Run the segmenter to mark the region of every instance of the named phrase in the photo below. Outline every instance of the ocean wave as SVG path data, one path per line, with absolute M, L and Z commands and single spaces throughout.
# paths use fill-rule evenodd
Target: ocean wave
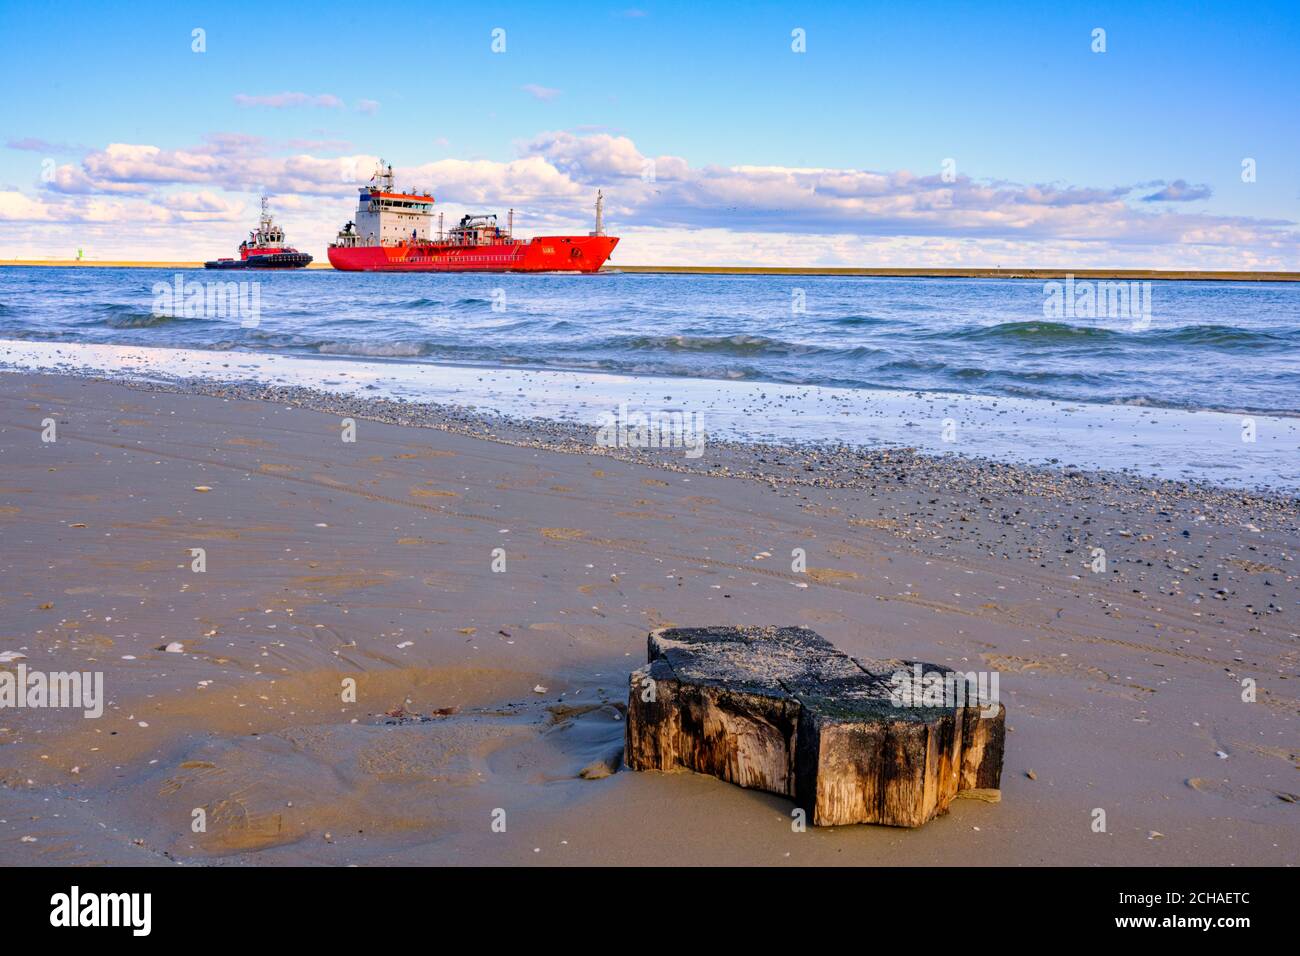
M 1009 394 L 1021 394 L 1016 390 L 1023 384 L 1051 384 L 1075 386 L 1100 385 L 1105 377 L 1082 371 L 1057 371 L 1042 369 L 1026 369 L 1011 367 L 960 365 L 947 363 L 939 359 L 896 359 L 880 364 L 869 372 L 870 381 L 859 382 L 859 386 L 897 386 L 900 380 L 919 373 L 933 377 L 936 382 L 949 381 L 956 383 L 995 382 Z
M 1079 325 L 1043 320 L 1009 322 L 929 333 L 926 338 L 974 341 L 994 341 L 1048 344 L 1083 344 L 1120 343 L 1136 345 L 1197 345 L 1230 348 L 1279 347 L 1293 345 L 1300 336 L 1300 329 L 1287 329 L 1263 331 L 1223 325 L 1201 324 L 1164 328 L 1154 320 L 1140 328 L 1135 322 L 1126 326 Z
M 182 315 L 160 314 L 135 304 L 119 303 L 96 303 L 83 308 L 80 320 L 77 324 L 90 327 L 105 327 L 115 329 L 134 329 L 149 328 L 186 322 L 199 323 L 207 321 L 201 318 L 188 318 Z
M 1078 325 L 1050 321 L 1024 320 L 955 330 L 944 330 L 931 333 L 924 337 L 934 339 L 1054 342 L 1116 338 L 1124 333 L 1118 330 L 1098 326 Z
M 362 357 L 420 357 L 428 354 L 428 349 L 420 343 L 402 342 L 382 343 L 327 342 L 316 345 L 316 351 L 321 354 L 330 355 L 346 355 Z
M 1206 345 L 1222 347 L 1253 347 L 1264 346 L 1283 347 L 1294 344 L 1300 337 L 1300 329 L 1282 329 L 1265 331 L 1245 329 L 1239 327 L 1208 324 L 1186 326 L 1175 329 L 1154 329 L 1147 334 L 1163 342 L 1185 345 Z
M 942 372 L 948 368 L 948 363 L 938 359 L 900 358 L 879 364 L 875 371 L 890 373 L 896 372 L 903 373 L 919 372 L 930 373 Z
M 740 355 L 756 355 L 760 354 L 779 355 L 799 354 L 817 350 L 813 347 L 799 345 L 765 336 L 740 333 L 726 336 L 688 335 L 663 335 L 622 337 L 595 344 L 602 347 L 613 347 L 636 351 L 695 352 Z
M 645 352 L 687 357 L 692 355 L 757 359 L 795 358 L 816 363 L 839 363 L 864 359 L 877 354 L 885 354 L 885 349 L 870 345 L 841 346 L 795 343 L 772 337 L 740 333 L 727 336 L 671 335 L 620 337 L 598 340 L 571 346 L 570 350 L 586 352 Z
M 115 329 L 135 329 L 152 328 L 187 322 L 200 322 L 206 320 L 198 319 L 189 319 L 179 316 L 139 311 L 124 311 L 102 320 L 102 324 Z
M 657 376 L 673 378 L 740 380 L 767 380 L 779 382 L 805 383 L 803 379 L 746 365 L 735 364 L 715 365 L 693 365 L 647 359 L 636 361 L 605 358 L 585 360 L 566 357 L 526 357 L 520 356 L 510 364 L 531 365 L 553 370 L 583 370 L 613 374 Z
M 375 303 L 383 307 L 400 310 L 411 310 L 415 311 L 439 308 L 452 308 L 470 306 L 491 305 L 492 299 L 484 297 L 472 296 L 464 296 L 460 298 L 447 300 L 425 296 L 419 296 L 412 298 L 402 298 L 389 300 L 381 303 Z
M 851 315 L 838 316 L 828 320 L 828 324 L 841 326 L 854 327 L 877 326 L 891 324 L 889 320 L 877 316 L 861 314 L 849 314 Z
M 1289 288 L 1163 283 L 1156 288 L 1152 321 L 1144 327 L 1123 319 L 1044 318 L 1037 283 L 932 279 L 873 281 L 819 278 L 816 305 L 808 315 L 790 315 L 790 278 L 620 277 L 616 283 L 524 276 L 501 279 L 510 294 L 506 313 L 491 311 L 493 276 L 279 274 L 263 278 L 260 326 L 246 329 L 236 320 L 154 316 L 149 291 L 154 275 L 130 270 L 83 270 L 72 289 L 64 271 L 0 272 L 0 338 L 303 355 L 325 359 L 572 369 L 637 374 L 1033 397 L 1067 401 L 1134 402 L 1201 408 L 1207 403 L 1259 411 L 1300 410 L 1300 301 Z

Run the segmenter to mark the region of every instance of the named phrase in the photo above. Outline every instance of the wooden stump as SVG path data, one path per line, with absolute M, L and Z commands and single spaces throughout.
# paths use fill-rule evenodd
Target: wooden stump
M 999 787 L 1005 729 L 1005 708 L 976 694 L 944 699 L 908 695 L 908 689 L 948 681 L 967 689 L 951 669 L 914 661 L 853 659 L 805 627 L 709 627 L 655 630 L 648 638 L 648 664 L 631 674 L 626 735 L 626 762 L 635 770 L 686 769 L 793 798 L 815 826 L 869 823 L 914 827 L 945 811 L 959 790 Z

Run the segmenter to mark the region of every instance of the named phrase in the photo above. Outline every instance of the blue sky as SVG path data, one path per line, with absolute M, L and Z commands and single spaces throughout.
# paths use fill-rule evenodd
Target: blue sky
M 79 238 L 106 252 L 161 256 L 234 243 L 254 207 L 251 190 L 266 186 L 300 245 L 321 246 L 351 212 L 345 183 L 331 193 L 274 173 L 276 158 L 385 157 L 432 187 L 449 209 L 516 202 L 537 223 L 578 225 L 596 187 L 611 194 L 611 222 L 627 233 L 622 261 L 662 261 L 691 232 L 701 254 L 728 262 L 752 254 L 812 256 L 822 263 L 989 258 L 1024 264 L 1170 264 L 1300 268 L 1293 222 L 1300 219 L 1300 8 L 1295 4 L 1070 4 L 1046 9 L 1030 4 L 442 4 L 363 4 L 61 4 L 57 11 L 7 0 L 0 7 L 0 79 L 9 91 L 0 126 L 0 213 L 13 226 L 0 254 L 58 254 Z M 805 177 L 783 192 L 768 173 L 750 177 L 750 167 L 870 172 L 892 181 L 886 186 Z M 174 162 L 145 164 L 95 157 L 111 144 L 156 148 Z M 685 164 L 650 191 L 630 169 L 659 156 Z M 173 175 L 224 135 L 222 169 Z M 562 171 L 564 182 L 509 164 L 529 155 Z M 938 177 L 949 158 L 958 181 L 900 187 L 900 177 Z M 1109 195 L 1041 198 L 1034 187 L 1100 191 Z M 245 143 L 248 183 L 232 179 L 241 161 L 232 133 Z M 1045 204 L 1076 211 L 1023 217 L 1026 207 Z M 806 30 L 807 53 L 791 52 L 791 29 Z M 40 179 L 49 160 L 69 170 L 52 183 Z M 506 52 L 491 52 L 493 28 L 505 29 Z M 206 53 L 191 51 L 194 28 L 206 30 Z M 1241 162 L 1256 160 L 1256 182 L 1242 183 Z M 1106 30 L 1104 54 L 1091 51 L 1096 27 Z M 553 133 L 568 137 L 559 162 Z M 808 253 L 808 235 L 825 239 Z

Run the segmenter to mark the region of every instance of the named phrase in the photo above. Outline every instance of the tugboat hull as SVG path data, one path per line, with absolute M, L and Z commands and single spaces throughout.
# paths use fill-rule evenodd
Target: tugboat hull
M 310 254 L 295 252 L 281 252 L 268 254 L 250 255 L 245 259 L 222 259 L 205 262 L 205 269 L 291 269 L 305 267 L 314 260 Z

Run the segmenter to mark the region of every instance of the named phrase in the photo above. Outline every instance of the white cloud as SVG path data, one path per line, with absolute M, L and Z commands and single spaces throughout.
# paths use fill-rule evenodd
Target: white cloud
M 51 209 L 47 204 L 34 200 L 18 191 L 0 191 L 0 221 L 13 222 L 24 221 L 31 222 L 52 221 Z
M 203 191 L 171 193 L 161 197 L 160 202 L 163 207 L 176 213 L 186 221 L 212 221 L 231 222 L 240 221 L 246 214 L 246 205 L 241 201 L 228 199 L 208 190 Z
M 736 165 L 692 167 L 683 157 L 646 155 L 624 134 L 543 132 L 518 144 L 519 156 L 507 161 L 446 159 L 396 169 L 399 186 L 430 189 L 447 215 L 517 209 L 516 222 L 530 233 L 589 230 L 595 189 L 605 190 L 607 225 L 623 238 L 617 261 L 833 265 L 905 264 L 1292 268 L 1300 243 L 1294 222 L 1180 210 L 1174 205 L 1141 202 L 1152 183 L 1101 187 L 1014 183 L 893 171 Z M 83 223 L 117 215 L 125 222 L 173 223 L 177 229 L 164 248 L 135 254 L 174 257 L 201 223 L 231 223 L 244 215 L 243 203 L 262 190 L 297 221 L 299 243 L 320 249 L 354 210 L 355 186 L 368 179 L 379 158 L 362 152 L 328 159 L 305 149 L 287 155 L 257 137 L 223 133 L 187 150 L 118 143 L 88 153 L 79 164 L 61 165 L 37 197 L 1 193 L 0 217 L 46 229 L 53 223 Z
M 549 101 L 554 99 L 560 95 L 561 90 L 530 83 L 522 85 L 520 89 L 536 99 L 543 101 Z
M 241 93 L 234 96 L 234 102 L 240 107 L 267 107 L 279 109 L 304 106 L 341 109 L 345 105 L 340 98 L 332 94 L 310 94 L 299 92 L 282 92 L 268 95 L 250 95 Z
M 86 154 L 79 167 L 68 165 L 57 168 L 54 181 L 44 185 L 52 191 L 66 193 L 146 193 L 162 185 L 203 184 L 237 192 L 258 191 L 341 195 L 349 193 L 358 181 L 369 177 L 379 158 L 364 153 L 325 159 L 304 152 L 278 157 L 267 153 L 265 143 L 253 137 L 215 137 L 203 146 L 182 150 L 165 150 L 149 145 L 110 144 L 106 149 Z
M 220 167 L 220 161 L 217 157 L 200 153 L 179 151 L 164 151 L 155 146 L 123 144 L 111 144 L 104 150 L 87 154 L 82 164 L 86 179 L 103 183 L 126 184 L 191 182 L 208 182 Z
M 1147 202 L 1183 202 L 1207 199 L 1212 195 L 1212 190 L 1208 185 L 1200 184 L 1189 184 L 1185 180 L 1179 179 L 1169 183 L 1159 183 L 1163 188 L 1142 198 Z

